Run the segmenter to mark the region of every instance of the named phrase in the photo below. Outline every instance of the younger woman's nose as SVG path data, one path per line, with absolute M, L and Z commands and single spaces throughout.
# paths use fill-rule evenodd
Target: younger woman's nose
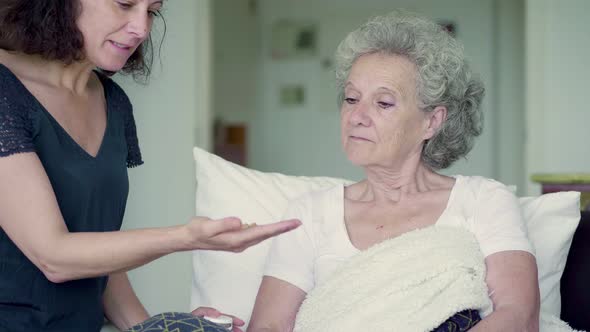
M 138 12 L 134 14 L 130 19 L 128 26 L 128 31 L 132 34 L 136 36 L 137 38 L 142 39 L 146 38 L 150 31 L 151 27 L 151 17 L 147 13 L 143 14 Z

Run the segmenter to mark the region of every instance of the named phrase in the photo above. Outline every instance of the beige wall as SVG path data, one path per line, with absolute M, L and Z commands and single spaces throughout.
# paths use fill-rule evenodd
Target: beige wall
M 524 183 L 524 161 L 523 52 L 524 8 L 522 0 L 447 0 L 443 2 L 434 0 L 370 0 L 364 1 L 260 0 L 254 13 L 247 5 L 248 1 L 218 0 L 214 2 L 215 31 L 214 112 L 229 121 L 247 122 L 250 128 L 250 167 L 268 171 L 278 171 L 290 174 L 325 175 L 358 178 L 362 176 L 360 171 L 349 164 L 340 149 L 338 112 L 332 70 L 322 66 L 322 61 L 331 58 L 337 44 L 347 33 L 371 16 L 400 8 L 418 12 L 435 19 L 451 20 L 457 24 L 457 36 L 465 44 L 467 53 L 477 71 L 481 73 L 486 84 L 487 92 L 484 102 L 486 122 L 483 136 L 478 139 L 477 144 L 468 161 L 461 161 L 446 173 L 477 174 L 497 178 L 504 182 L 522 187 Z M 280 19 L 301 19 L 318 22 L 319 46 L 318 56 L 307 59 L 275 61 L 270 58 L 270 30 L 272 23 Z M 306 103 L 299 107 L 282 107 L 278 101 L 279 87 L 283 84 L 302 84 L 306 91 Z M 237 43 L 227 43 L 229 36 L 234 36 Z
M 589 60 L 590 46 L 590 21 L 588 17 L 590 10 L 590 0 L 527 0 L 526 5 L 526 121 L 527 125 L 526 148 L 526 176 L 539 172 L 590 172 L 590 107 L 588 102 L 590 70 Z M 527 192 L 531 194 L 539 194 L 539 186 L 528 181 Z
M 148 85 L 144 86 L 122 77 L 117 77 L 133 103 L 140 144 L 145 162 L 143 166 L 129 170 L 130 180 L 130 194 L 123 229 L 170 226 L 185 223 L 194 213 L 195 186 L 192 147 L 196 145 L 207 148 L 210 144 L 209 90 L 211 86 L 209 81 L 210 57 L 209 0 L 176 0 L 166 3 L 164 13 L 167 24 L 167 32 L 161 55 L 162 65 L 156 60 L 154 64 L 154 73 Z M 167 311 L 188 311 L 190 302 L 191 262 L 189 253 L 176 253 L 154 261 L 129 273 L 134 289 L 151 314 Z

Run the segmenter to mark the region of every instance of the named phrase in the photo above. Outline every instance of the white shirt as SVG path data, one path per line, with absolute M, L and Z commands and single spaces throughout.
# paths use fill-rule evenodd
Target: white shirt
M 283 219 L 298 218 L 304 224 L 295 230 L 282 235 L 274 239 L 266 264 L 264 274 L 291 283 L 307 293 L 317 285 L 323 283 L 340 264 L 359 252 L 350 241 L 344 221 L 344 185 L 339 185 L 328 189 L 309 193 L 292 202 L 287 210 Z M 457 176 L 446 207 L 435 225 L 457 226 L 466 228 L 474 234 L 485 257 L 498 252 L 512 250 L 519 250 L 533 253 L 532 247 L 527 237 L 525 225 L 517 198 L 508 187 L 496 181 L 481 177 Z

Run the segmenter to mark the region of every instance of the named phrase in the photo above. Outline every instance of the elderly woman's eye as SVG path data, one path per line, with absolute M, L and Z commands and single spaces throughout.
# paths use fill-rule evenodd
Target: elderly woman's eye
M 118 6 L 123 9 L 128 9 L 132 7 L 132 4 L 128 2 L 117 2 Z
M 345 102 L 349 104 L 356 104 L 357 100 L 357 99 L 349 97 L 347 98 L 345 98 Z
M 160 16 L 160 11 L 158 10 L 149 10 L 148 13 L 151 17 L 156 17 Z
M 385 102 L 378 102 L 379 107 L 384 108 L 382 109 L 387 109 L 393 107 L 394 105 L 393 103 Z

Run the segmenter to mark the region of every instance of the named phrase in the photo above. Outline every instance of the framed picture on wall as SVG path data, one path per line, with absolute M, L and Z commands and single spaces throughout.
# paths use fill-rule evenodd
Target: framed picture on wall
M 298 20 L 277 20 L 272 24 L 271 33 L 271 57 L 276 60 L 284 59 L 303 58 L 307 58 L 315 56 L 317 52 L 317 25 L 314 21 Z

